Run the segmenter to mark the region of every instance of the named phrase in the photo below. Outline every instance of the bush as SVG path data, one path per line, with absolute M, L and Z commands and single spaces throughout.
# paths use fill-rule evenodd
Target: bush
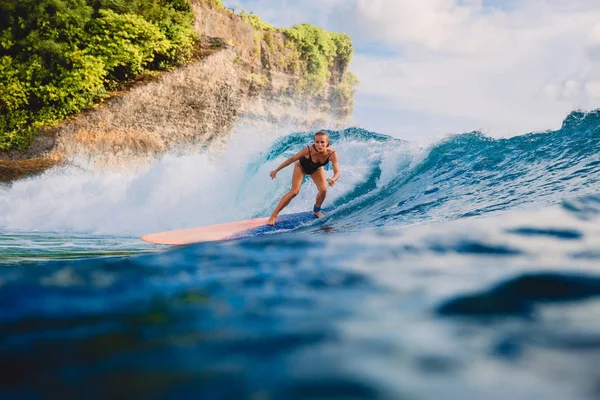
M 261 20 L 260 17 L 254 14 L 247 14 L 244 10 L 239 14 L 244 22 L 253 26 L 256 30 L 263 31 L 273 31 L 276 29 L 272 25 L 268 23 Z
M 120 82 L 150 70 L 162 69 L 185 63 L 191 58 L 193 45 L 197 39 L 192 27 L 193 17 L 188 0 L 155 0 L 151 2 L 142 0 L 9 0 L 0 2 L 0 93 L 0 151 L 12 148 L 24 149 L 30 144 L 34 134 L 41 127 L 54 124 L 67 116 L 80 111 L 105 98 L 109 90 L 118 86 Z
M 129 13 L 123 14 L 118 14 L 109 9 L 99 11 L 99 17 L 91 22 L 89 28 L 90 36 L 86 48 L 87 53 L 98 57 L 104 61 L 104 66 L 110 73 L 109 78 L 113 80 L 122 80 L 141 73 L 150 62 L 154 61 L 156 55 L 166 55 L 171 44 L 157 26 L 138 15 Z
M 330 76 L 330 70 L 334 62 L 339 61 L 347 66 L 350 62 L 353 51 L 353 45 L 348 35 L 328 32 L 322 29 L 309 24 L 300 24 L 288 29 L 283 30 L 289 41 L 288 47 L 298 51 L 299 55 L 306 63 L 307 74 L 306 78 L 301 81 L 299 87 L 300 91 L 317 91 L 324 86 Z

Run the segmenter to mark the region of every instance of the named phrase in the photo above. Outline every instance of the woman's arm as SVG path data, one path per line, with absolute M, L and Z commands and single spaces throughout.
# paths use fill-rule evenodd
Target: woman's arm
M 337 152 L 334 152 L 331 157 L 331 159 L 334 175 L 328 180 L 329 186 L 333 186 L 335 183 L 339 178 L 339 168 Z
M 293 156 L 289 158 L 285 161 L 276 169 L 270 172 L 270 175 L 273 180 L 276 176 L 277 172 L 293 163 L 298 160 L 302 157 L 306 157 L 308 153 L 307 147 L 305 147 Z

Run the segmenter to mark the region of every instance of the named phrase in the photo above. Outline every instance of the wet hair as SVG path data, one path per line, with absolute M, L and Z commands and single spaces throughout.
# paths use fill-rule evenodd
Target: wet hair
M 316 138 L 318 136 L 325 136 L 327 140 L 327 146 L 325 147 L 329 147 L 330 143 L 329 136 L 325 131 L 319 131 L 315 133 L 314 138 Z

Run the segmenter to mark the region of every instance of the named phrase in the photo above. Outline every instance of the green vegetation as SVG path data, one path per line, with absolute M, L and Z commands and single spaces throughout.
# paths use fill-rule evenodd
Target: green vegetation
M 353 45 L 348 35 L 344 34 L 329 32 L 310 24 L 300 24 L 288 29 L 277 29 L 262 20 L 256 15 L 243 11 L 240 15 L 243 21 L 257 30 L 254 35 L 255 48 L 254 53 L 255 58 L 260 58 L 260 41 L 264 40 L 268 48 L 273 52 L 277 49 L 283 53 L 284 49 L 275 45 L 274 31 L 282 32 L 287 38 L 288 57 L 280 57 L 280 64 L 288 66 L 291 72 L 303 74 L 298 84 L 298 90 L 302 92 L 316 92 L 323 88 L 330 77 L 330 72 L 336 63 L 340 63 L 345 68 L 350 63 L 353 52 Z
M 262 39 L 262 35 L 261 32 L 254 32 L 253 36 L 254 46 L 254 50 L 253 55 L 256 59 L 260 59 L 261 53 L 261 48 L 260 44 Z
M 261 20 L 260 17 L 254 14 L 248 14 L 243 10 L 240 14 L 243 21 L 251 25 L 256 29 L 262 31 L 272 31 L 277 30 L 273 26 L 268 23 Z
M 272 31 L 268 30 L 263 33 L 263 39 L 267 45 L 267 46 L 271 51 L 275 51 L 275 40 Z
M 27 148 L 37 130 L 42 127 L 52 125 L 72 114 L 81 111 L 108 96 L 108 92 L 118 88 L 120 83 L 150 71 L 164 69 L 185 63 L 192 57 L 192 49 L 197 38 L 193 30 L 193 17 L 188 0 L 0 0 L 0 82 L 0 150 Z M 218 0 L 210 0 L 214 3 L 223 3 Z
M 205 2 L 211 5 L 213 8 L 224 9 L 226 8 L 224 4 L 221 0 L 202 0 Z
M 268 79 L 266 76 L 258 74 L 252 73 L 248 73 L 245 78 L 248 82 L 251 85 L 256 86 L 260 86 L 260 87 L 264 86 L 268 83 Z
M 326 83 L 330 76 L 330 71 L 335 62 L 340 62 L 347 66 L 351 59 L 353 51 L 353 45 L 348 35 L 329 32 L 309 24 L 300 24 L 288 29 L 283 30 L 284 34 L 289 38 L 291 44 L 291 48 L 298 51 L 300 58 L 306 62 L 306 76 L 299 82 L 299 89 L 303 91 L 318 91 Z

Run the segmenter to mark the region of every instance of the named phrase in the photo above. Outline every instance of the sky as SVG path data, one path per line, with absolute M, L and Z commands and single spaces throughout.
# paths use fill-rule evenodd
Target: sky
M 453 133 L 480 131 L 492 137 L 507 137 L 533 132 L 559 129 L 564 118 L 574 109 L 591 110 L 600 107 L 600 0 L 296 0 L 224 0 L 225 6 L 234 8 L 236 12 L 253 12 L 276 27 L 289 27 L 298 23 L 308 22 L 331 31 L 348 33 L 354 44 L 355 52 L 349 69 L 359 78 L 355 100 L 354 125 L 373 131 L 411 140 L 437 138 Z

